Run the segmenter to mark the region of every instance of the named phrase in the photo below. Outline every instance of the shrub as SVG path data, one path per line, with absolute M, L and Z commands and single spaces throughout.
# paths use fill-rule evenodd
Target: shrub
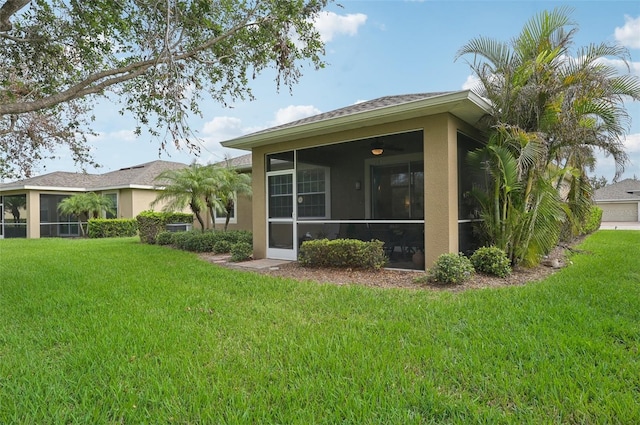
M 457 254 L 453 253 L 446 253 L 441 255 L 440 255 L 428 273 L 428 277 L 430 281 L 442 283 L 452 283 L 459 284 L 469 279 L 474 274 L 474 269 L 470 260 L 461 253 Z
M 585 221 L 583 228 L 582 234 L 590 234 L 594 232 L 600 228 L 602 217 L 603 211 L 599 206 L 593 205 L 590 209 Z
M 166 230 L 166 224 L 193 223 L 193 215 L 185 213 L 160 212 L 148 211 L 143 211 L 136 217 L 141 241 L 145 243 L 154 244 L 156 243 L 157 234 Z
M 173 244 L 180 249 L 193 252 L 209 252 L 213 251 L 215 236 L 213 232 L 203 232 L 196 230 L 181 232 L 175 232 L 173 236 Z
M 476 271 L 500 277 L 505 277 L 511 274 L 512 268 L 511 270 L 510 262 L 505 252 L 501 249 L 494 246 L 482 247 L 475 251 L 470 258 L 471 263 Z
M 240 242 L 245 242 L 251 244 L 253 241 L 252 232 L 244 230 L 231 230 L 227 231 L 215 231 L 216 236 L 217 240 L 223 240 L 233 244 Z
M 230 252 L 233 245 L 236 245 L 226 240 L 218 240 L 214 243 L 213 247 L 213 251 L 216 253 L 226 253 Z
M 384 254 L 383 247 L 383 242 L 375 240 L 369 242 L 365 242 L 354 239 L 337 239 L 333 240 L 323 239 L 303 242 L 299 253 L 299 263 L 304 266 L 315 267 L 343 267 L 373 269 L 379 269 L 385 265 L 387 260 Z
M 231 254 L 230 261 L 236 262 L 243 261 L 250 259 L 253 253 L 253 249 L 252 245 L 246 242 L 239 242 L 232 245 L 230 249 Z
M 170 245 L 174 243 L 173 241 L 173 237 L 176 233 L 175 232 L 163 231 L 158 234 L 156 238 L 156 243 L 159 245 Z
M 131 237 L 136 235 L 138 230 L 138 222 L 134 219 L 90 219 L 88 222 L 88 237 L 93 238 L 122 237 Z

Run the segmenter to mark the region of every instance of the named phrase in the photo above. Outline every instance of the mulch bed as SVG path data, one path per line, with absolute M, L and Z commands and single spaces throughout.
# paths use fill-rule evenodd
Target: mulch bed
M 422 276 L 424 272 L 392 269 L 384 269 L 377 271 L 354 269 L 326 268 L 314 268 L 302 267 L 296 262 L 287 263 L 278 267 L 255 270 L 242 268 L 240 263 L 231 263 L 227 261 L 228 257 L 207 253 L 199 255 L 202 259 L 222 266 L 257 273 L 325 284 L 347 285 L 354 284 L 372 287 L 422 290 L 451 291 L 457 292 L 472 289 L 492 288 L 523 285 L 535 281 L 541 280 L 563 267 L 567 264 L 566 255 L 571 248 L 567 246 L 559 246 L 539 265 L 532 268 L 517 267 L 510 276 L 503 278 L 476 273 L 469 281 L 456 285 L 446 285 L 431 283 L 414 283 L 414 277 Z

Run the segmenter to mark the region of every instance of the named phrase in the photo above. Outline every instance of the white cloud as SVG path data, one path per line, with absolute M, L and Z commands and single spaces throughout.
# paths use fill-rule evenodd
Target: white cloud
M 350 36 L 356 35 L 359 27 L 365 23 L 367 19 L 367 15 L 359 13 L 355 14 L 339 15 L 333 12 L 325 11 L 319 14 L 315 22 L 315 27 L 319 32 L 323 42 L 328 42 L 333 40 L 334 36 L 341 34 L 346 34 Z
M 619 73 L 624 74 L 631 73 L 629 74 L 640 76 L 640 62 L 630 62 L 626 63 L 620 59 L 612 59 L 602 57 L 596 60 L 606 65 L 611 66 L 616 69 Z
M 640 133 L 634 133 L 636 134 L 631 134 L 627 135 L 624 144 L 626 148 L 627 152 L 632 153 L 639 152 L 640 154 Z
M 246 153 L 235 149 L 224 148 L 219 142 L 235 138 L 251 132 L 250 129 L 243 127 L 241 119 L 233 117 L 223 116 L 218 116 L 205 123 L 200 131 L 199 137 L 205 150 L 201 152 L 201 156 L 198 161 L 202 163 L 218 162 L 223 160 L 227 157 L 234 157 Z
M 220 117 L 215 117 L 211 120 L 205 123 L 202 128 L 202 135 L 205 137 L 214 138 L 219 141 L 228 138 L 236 137 L 242 134 L 242 124 L 240 118 L 222 116 Z
M 87 140 L 91 143 L 108 143 L 121 142 L 130 143 L 138 141 L 138 137 L 133 130 L 128 130 L 124 129 L 120 130 L 108 132 L 98 132 L 94 135 L 87 135 Z
M 636 49 L 640 48 L 640 15 L 636 18 L 630 17 L 632 16 L 625 15 L 625 22 L 624 26 L 615 28 L 615 39 L 623 45 L 632 48 Z
M 475 88 L 480 82 L 479 78 L 477 76 L 473 75 L 469 75 L 465 81 L 462 85 L 462 89 L 465 90 L 470 90 Z
M 274 126 L 285 124 L 291 122 L 321 113 L 321 111 L 315 107 L 311 105 L 291 105 L 284 108 L 279 109 L 276 113 L 275 120 L 273 123 Z

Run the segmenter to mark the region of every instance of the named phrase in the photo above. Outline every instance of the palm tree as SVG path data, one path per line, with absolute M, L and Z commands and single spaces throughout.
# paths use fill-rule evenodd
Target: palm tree
M 199 222 L 203 233 L 206 227 L 201 213 L 206 207 L 204 199 L 213 184 L 210 173 L 207 167 L 194 162 L 188 167 L 180 169 L 163 171 L 155 180 L 162 185 L 162 190 L 151 204 L 152 207 L 161 202 L 167 201 L 162 210 L 167 211 L 183 210 L 188 205 Z
M 76 216 L 81 233 L 83 237 L 87 234 L 82 224 L 82 218 L 86 217 L 87 219 L 91 217 L 98 218 L 102 212 L 113 212 L 113 207 L 111 199 L 92 192 L 73 195 L 62 200 L 58 205 L 58 209 L 63 215 Z
M 217 167 L 215 171 L 217 179 L 216 186 L 217 186 L 216 195 L 219 203 L 225 211 L 226 215 L 224 230 L 226 231 L 238 197 L 238 195 L 246 195 L 251 196 L 252 192 L 251 181 L 251 174 L 241 173 L 232 168 L 227 168 Z
M 605 43 L 582 48 L 575 57 L 570 54 L 576 27 L 569 18 L 570 8 L 557 8 L 550 12 L 544 11 L 527 22 L 519 36 L 508 44 L 484 37 L 474 39 L 460 49 L 456 58 L 472 54 L 470 66 L 480 81 L 475 92 L 491 101 L 493 111 L 487 122 L 492 134 L 489 144 L 474 160 L 495 171 L 488 187 L 491 193 L 499 192 L 506 198 L 500 202 L 483 203 L 486 217 L 500 218 L 503 223 L 488 223 L 484 226 L 490 241 L 504 240 L 506 234 L 514 247 L 512 261 L 533 260 L 536 252 L 549 251 L 560 232 L 560 222 L 555 226 L 557 210 L 563 209 L 566 219 L 579 224 L 590 202 L 591 190 L 586 172 L 595 163 L 595 149 L 613 157 L 617 165 L 617 178 L 628 160 L 621 140 L 628 129 L 629 116 L 622 105 L 625 98 L 640 99 L 640 79 L 630 75 L 621 75 L 602 58 L 615 58 L 628 65 L 629 53 L 622 47 Z M 555 201 L 548 190 L 551 186 L 558 192 L 562 185 L 569 185 L 568 198 L 571 202 L 565 203 L 558 197 Z M 500 163 L 507 155 L 514 163 L 512 186 L 505 186 L 506 162 Z M 511 208 L 500 208 L 502 201 Z M 508 231 L 504 226 L 513 226 Z
M 85 196 L 85 204 L 87 208 L 87 216 L 91 216 L 93 218 L 98 218 L 104 213 L 115 213 L 113 203 L 111 199 L 105 196 L 97 194 L 93 192 L 88 192 Z

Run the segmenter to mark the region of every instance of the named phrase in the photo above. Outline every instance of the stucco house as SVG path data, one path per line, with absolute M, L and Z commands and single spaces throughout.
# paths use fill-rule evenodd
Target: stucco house
M 94 174 L 67 172 L 54 172 L 13 182 L 0 184 L 0 238 L 21 237 L 31 238 L 79 236 L 79 231 L 76 219 L 59 213 L 58 204 L 65 198 L 77 193 L 94 192 L 111 198 L 117 212 L 111 217 L 124 218 L 134 218 L 142 211 L 151 209 L 151 205 L 162 188 L 155 179 L 163 171 L 188 167 L 183 163 L 158 160 L 102 174 Z M 251 219 L 247 206 L 241 203 L 250 201 L 241 198 L 230 221 L 230 228 L 251 229 Z M 249 169 L 250 155 L 229 160 L 229 165 L 245 171 Z M 215 217 L 216 223 L 224 223 L 225 217 Z M 153 209 L 160 210 L 163 205 L 158 205 Z M 206 219 L 211 223 L 213 219 L 207 215 Z
M 594 193 L 594 199 L 596 203 L 603 211 L 602 221 L 607 222 L 640 222 L 640 180 L 632 179 L 626 179 L 621 181 L 596 190 Z
M 474 178 L 465 161 L 466 153 L 482 145 L 485 140 L 478 123 L 490 110 L 490 104 L 469 90 L 382 97 L 222 142 L 227 147 L 252 151 L 254 258 L 295 259 L 303 240 L 322 237 L 335 238 L 383 239 L 393 267 L 415 268 L 408 259 L 417 251 L 424 252 L 427 267 L 442 253 L 467 251 L 473 248 L 472 223 L 476 216 L 465 195 L 474 184 Z

